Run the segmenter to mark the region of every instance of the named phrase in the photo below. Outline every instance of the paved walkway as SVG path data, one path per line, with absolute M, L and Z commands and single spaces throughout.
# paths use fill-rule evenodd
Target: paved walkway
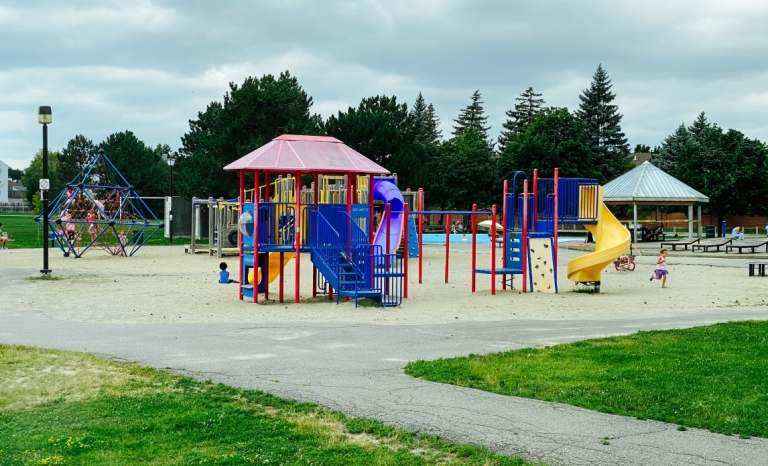
M 13 271 L 0 269 L 5 281 L 0 289 L 0 342 L 92 352 L 245 388 L 262 390 L 281 396 L 310 402 L 354 416 L 367 416 L 405 429 L 429 432 L 458 443 L 478 443 L 504 454 L 518 453 L 530 460 L 545 461 L 553 465 L 764 465 L 768 456 L 768 439 L 741 439 L 700 430 L 677 431 L 675 425 L 602 414 L 570 406 L 499 395 L 414 379 L 403 374 L 401 368 L 408 361 L 497 351 L 627 333 L 643 329 L 677 328 L 738 319 L 768 319 L 768 308 L 735 308 L 704 310 L 694 318 L 670 316 L 663 319 L 567 320 L 521 320 L 493 322 L 460 322 L 438 325 L 376 325 L 353 323 L 207 324 L 112 324 L 57 321 L 44 316 L 18 312 L 5 306 Z M 605 437 L 611 438 L 610 445 L 601 445 Z

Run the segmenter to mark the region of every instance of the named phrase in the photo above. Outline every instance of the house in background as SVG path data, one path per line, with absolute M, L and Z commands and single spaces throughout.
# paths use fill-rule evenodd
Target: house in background
M 9 166 L 0 160 L 0 203 L 7 203 L 9 200 Z
M 629 154 L 630 162 L 636 167 L 647 161 L 651 162 L 653 153 L 648 152 L 646 153 L 633 153 Z

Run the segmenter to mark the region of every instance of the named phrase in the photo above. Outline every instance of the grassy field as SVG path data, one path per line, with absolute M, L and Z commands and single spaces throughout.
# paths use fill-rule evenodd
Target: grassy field
M 438 464 L 477 465 L 530 465 L 521 459 L 500 456 L 478 447 L 452 445 L 433 437 L 409 433 L 369 420 L 349 417 L 321 409 L 312 404 L 292 402 L 259 392 L 202 382 L 131 364 L 119 364 L 87 354 L 0 345 L 0 465 L 233 465 L 254 464 L 283 465 L 429 465 Z
M 640 332 L 629 336 L 590 340 L 538 349 L 526 349 L 486 355 L 411 362 L 404 368 L 407 374 L 429 380 L 485 390 L 497 393 L 569 404 L 602 412 L 664 421 L 690 427 L 698 427 L 725 434 L 768 437 L 768 322 L 754 321 L 722 324 L 681 330 Z
M 34 221 L 34 216 L 30 214 L 22 214 L 0 213 L 0 223 L 3 224 L 3 232 L 7 232 L 10 239 L 8 246 L 10 248 L 42 248 L 42 228 L 38 223 Z M 162 231 L 156 232 L 145 245 L 170 245 L 169 239 L 163 236 Z M 174 245 L 180 245 L 189 244 L 189 238 L 179 237 L 174 237 Z

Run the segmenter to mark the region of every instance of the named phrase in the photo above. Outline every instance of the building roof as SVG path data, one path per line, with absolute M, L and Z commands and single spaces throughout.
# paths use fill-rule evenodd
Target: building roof
M 709 198 L 682 182 L 646 161 L 630 171 L 603 186 L 604 203 L 621 204 L 647 204 L 664 205 L 709 203 Z
M 285 134 L 278 137 L 270 142 L 224 167 L 225 170 L 270 171 L 278 173 L 353 173 L 376 174 L 389 174 L 390 172 L 358 152 L 347 146 L 341 141 L 333 137 L 292 135 Z
M 649 153 L 634 153 L 630 154 L 630 161 L 634 166 L 638 166 L 647 161 L 652 161 L 652 153 L 648 152 Z

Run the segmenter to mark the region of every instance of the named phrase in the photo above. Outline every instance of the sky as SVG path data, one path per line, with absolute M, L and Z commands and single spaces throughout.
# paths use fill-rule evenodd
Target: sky
M 0 0 L 0 158 L 13 168 L 24 169 L 42 145 L 42 132 L 36 116 L 39 105 L 52 106 L 53 122 L 49 129 L 49 148 L 58 150 L 79 133 L 98 143 L 113 133 L 130 130 L 148 145 L 167 144 L 177 150 L 192 120 L 213 101 L 222 101 L 230 83 L 241 84 L 246 77 L 290 71 L 314 101 L 313 111 L 326 117 L 374 95 L 394 95 L 411 106 L 419 92 L 435 107 L 444 136 L 450 136 L 452 121 L 479 88 L 494 139 L 519 95 L 531 85 L 550 106 L 578 108 L 580 93 L 587 88 L 599 63 L 609 74 L 629 144 L 658 145 L 682 123 L 689 125 L 700 112 L 722 127 L 740 130 L 748 137 L 768 141 L 768 1 L 761 0 L 630 1 L 616 0 L 369 0 L 181 1 L 39 0 L 32 2 Z

